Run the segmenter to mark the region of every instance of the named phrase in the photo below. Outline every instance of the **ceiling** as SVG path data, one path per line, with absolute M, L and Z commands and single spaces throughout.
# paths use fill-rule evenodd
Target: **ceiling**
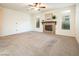
M 27 3 L 0 3 L 0 6 L 3 7 L 12 9 L 24 12 L 37 13 L 38 13 L 38 11 L 32 9 L 31 10 L 29 6 L 27 6 Z M 46 3 L 44 4 L 48 7 L 44 9 L 39 10 L 41 11 L 39 12 L 44 11 L 52 9 L 60 8 L 70 6 L 75 4 L 73 3 Z

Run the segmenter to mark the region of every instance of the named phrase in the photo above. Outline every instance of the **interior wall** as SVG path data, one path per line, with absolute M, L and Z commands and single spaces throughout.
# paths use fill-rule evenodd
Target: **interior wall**
M 31 14 L 31 21 L 32 27 L 32 31 L 35 31 L 35 29 L 36 25 L 35 27 L 36 24 L 34 20 L 35 20 L 35 15 L 33 14 Z
M 76 27 L 75 25 L 76 29 L 76 38 L 79 44 L 79 4 L 76 4 Z
M 70 6 L 70 7 L 61 8 L 53 10 L 48 11 L 33 15 L 28 14 L 30 13 L 25 13 L 10 9 L 4 8 L 2 8 L 3 12 L 3 17 L 1 15 L 0 18 L 2 17 L 3 18 L 2 22 L 3 20 L 3 24 L 1 21 L 0 23 L 0 27 L 1 31 L 0 29 L 0 34 L 4 35 L 8 35 L 22 32 L 33 31 L 43 32 L 43 27 L 41 22 L 43 21 L 41 20 L 45 20 L 45 13 L 50 13 L 50 12 L 56 15 L 56 19 L 57 23 L 56 28 L 56 34 L 61 35 L 71 36 L 75 36 L 75 7 L 74 6 Z M 70 23 L 71 29 L 69 30 L 63 30 L 61 29 L 62 19 L 62 12 L 66 10 L 71 10 L 70 16 L 71 15 Z M 36 24 L 37 18 L 40 18 L 40 28 L 36 28 Z
M 56 34 L 60 35 L 71 36 L 75 36 L 75 6 L 70 6 L 68 7 L 55 9 L 48 11 L 38 14 L 36 14 L 34 20 L 35 20 L 35 24 L 36 22 L 37 17 L 40 17 L 40 21 L 41 19 L 40 24 L 40 28 L 36 28 L 35 26 L 35 29 L 36 31 L 43 32 L 42 22 L 41 24 L 42 20 L 45 20 L 45 17 L 44 17 L 46 13 L 54 13 L 52 14 L 56 15 L 56 22 L 57 20 L 56 29 Z M 71 10 L 70 14 L 69 12 L 70 18 L 70 30 L 64 30 L 61 28 L 62 22 L 63 18 L 62 20 L 63 14 L 63 12 L 67 10 Z
M 2 29 L 2 36 L 14 34 L 24 32 L 31 31 L 32 29 L 31 21 L 31 17 L 29 13 L 25 13 L 18 11 L 6 8 L 3 8 L 4 12 L 3 18 Z
M 4 9 L 0 8 L 0 37 L 2 34 L 2 29 L 3 17 L 3 10 Z
M 34 21 L 33 25 L 34 23 L 34 31 L 43 32 L 42 20 L 44 20 L 44 18 L 43 14 L 39 13 L 39 14 L 34 15 L 33 19 Z M 37 29 L 36 24 L 38 17 L 40 20 L 40 27 L 38 28 Z
M 69 6 L 71 7 L 62 8 L 55 11 L 57 16 L 57 20 L 56 18 L 57 22 L 56 29 L 56 34 L 68 36 L 75 36 L 75 6 Z M 70 30 L 66 30 L 62 29 L 62 25 L 63 17 L 64 14 L 62 13 L 68 10 L 70 10 L 70 12 L 68 13 L 70 16 Z

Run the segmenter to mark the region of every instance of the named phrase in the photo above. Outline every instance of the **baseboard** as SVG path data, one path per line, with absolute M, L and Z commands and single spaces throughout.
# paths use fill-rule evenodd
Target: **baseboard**
M 61 35 L 66 36 L 75 37 L 75 35 L 70 35 L 64 34 L 56 33 L 56 35 Z
M 23 33 L 28 32 L 32 32 L 30 31 L 26 31 L 22 32 L 19 32 L 10 34 L 6 34 L 0 35 L 0 37 L 5 36 L 13 35 Z
M 6 35 L 0 35 L 0 37 L 4 36 Z

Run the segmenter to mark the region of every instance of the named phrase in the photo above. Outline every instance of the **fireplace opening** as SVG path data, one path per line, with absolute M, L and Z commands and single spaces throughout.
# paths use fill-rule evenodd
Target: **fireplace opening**
M 48 31 L 52 31 L 53 29 L 52 30 L 52 25 L 45 25 L 45 30 Z

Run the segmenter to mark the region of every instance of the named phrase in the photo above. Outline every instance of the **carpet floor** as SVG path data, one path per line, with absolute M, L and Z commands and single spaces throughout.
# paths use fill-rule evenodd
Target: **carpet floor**
M 44 33 L 36 32 L 25 32 L 27 33 L 23 33 L 12 35 L 1 37 L 0 38 L 0 56 L 79 56 L 79 47 L 77 42 L 75 38 L 73 37 L 64 36 L 60 35 L 53 35 Z

